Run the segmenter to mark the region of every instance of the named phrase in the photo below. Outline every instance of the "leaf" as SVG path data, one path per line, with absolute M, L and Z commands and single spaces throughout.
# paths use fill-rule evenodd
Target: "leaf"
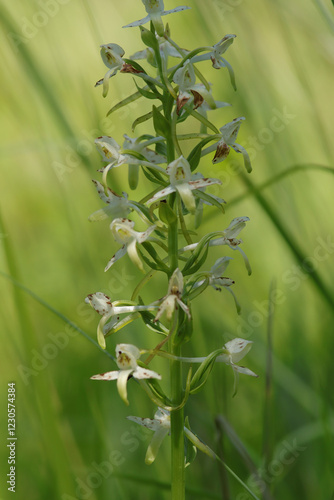
M 200 241 L 185 265 L 182 271 L 182 274 L 190 269 L 194 264 L 199 257 L 206 244 L 212 239 L 214 238 L 221 237 L 222 233 L 220 232 L 213 232 L 208 234 L 200 240 Z
M 205 248 L 203 256 L 199 259 L 197 261 L 193 266 L 185 271 L 183 271 L 183 274 L 184 276 L 191 275 L 197 272 L 200 268 L 205 262 L 207 258 L 208 254 L 209 247 L 208 242 L 205 247 L 203 248 Z
M 192 379 L 190 389 L 191 394 L 197 393 L 204 385 L 206 383 L 214 365 L 216 358 L 224 352 L 223 349 L 218 349 L 207 356 L 205 360 L 201 364 L 195 373 Z
M 195 445 L 188 439 L 185 436 L 185 468 L 192 464 L 192 463 L 195 459 L 197 455 L 197 449 Z M 185 427 L 191 431 L 188 415 L 185 420 Z
M 148 121 L 151 117 L 152 119 L 153 114 L 154 113 L 150 112 L 139 117 L 133 122 L 132 127 L 132 132 L 134 132 L 136 127 L 140 124 L 146 122 L 144 121 Z
M 207 202 L 212 205 L 217 207 L 219 209 L 224 213 L 225 213 L 225 211 L 224 207 L 217 199 L 202 191 L 198 190 L 193 190 L 194 195 L 199 198 Z
M 146 250 L 156 263 L 159 267 L 159 270 L 169 273 L 169 268 L 160 258 L 158 254 L 153 246 L 150 242 L 146 241 L 142 243 L 142 247 Z
M 188 156 L 187 161 L 189 162 L 191 169 L 192 172 L 195 171 L 200 161 L 201 157 L 202 148 L 208 143 L 214 140 L 215 140 L 214 135 L 213 137 L 209 137 L 204 139 L 199 143 L 195 146 Z
M 134 82 L 139 93 L 144 97 L 148 99 L 161 99 L 161 97 L 159 93 L 157 92 L 154 93 L 144 89 L 145 88 L 140 88 L 134 78 Z
M 159 45 L 156 36 L 151 31 L 147 29 L 143 26 L 140 26 L 141 39 L 145 45 L 153 49 L 154 51 L 159 50 Z
M 170 137 L 170 126 L 168 121 L 162 114 L 155 105 L 154 107 L 153 105 L 153 122 L 155 130 L 158 136 L 162 136 L 166 138 Z
M 142 166 L 142 169 L 144 174 L 151 182 L 156 183 L 163 186 L 166 186 L 167 184 L 163 179 L 160 174 L 159 172 L 158 172 L 153 168 L 146 167 Z
M 137 92 L 131 95 L 119 102 L 111 108 L 108 112 L 106 116 L 108 116 L 114 112 L 118 110 L 137 100 L 141 97 L 141 93 Z

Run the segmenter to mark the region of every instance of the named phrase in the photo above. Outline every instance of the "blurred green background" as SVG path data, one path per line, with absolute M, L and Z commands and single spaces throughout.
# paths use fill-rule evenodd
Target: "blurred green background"
M 331 499 L 334 491 L 333 410 L 334 289 L 333 168 L 333 8 L 330 1 L 280 0 L 187 0 L 192 10 L 168 17 L 174 40 L 187 49 L 216 43 L 228 32 L 239 36 L 226 55 L 236 73 L 238 91 L 232 91 L 226 71 L 216 71 L 206 64 L 208 78 L 214 85 L 215 97 L 234 105 L 209 115 L 218 128 L 238 115 L 247 117 L 237 139 L 252 155 L 253 173 L 245 179 L 238 154 L 214 167 L 206 156 L 201 169 L 206 175 L 221 178 L 224 186 L 216 192 L 229 202 L 224 216 L 207 207 L 202 233 L 227 227 L 233 217 L 248 215 L 251 220 L 241 236 L 254 273 L 248 278 L 240 254 L 223 250 L 234 258 L 227 272 L 236 282 L 234 289 L 243 309 L 238 317 L 230 295 L 209 290 L 196 303 L 194 335 L 184 354 L 203 356 L 237 335 L 255 342 L 244 363 L 261 376 L 257 380 L 241 376 L 238 394 L 232 399 L 233 376 L 227 366 L 217 366 L 204 390 L 190 399 L 187 410 L 193 430 L 216 451 L 259 496 L 268 499 Z M 144 15 L 141 1 L 54 0 L 1 2 L 1 127 L 2 131 L 0 201 L 2 224 L 0 238 L 1 271 L 13 277 L 95 339 L 98 316 L 82 302 L 87 294 L 98 290 L 108 292 L 114 299 L 129 298 L 140 276 L 126 257 L 105 275 L 102 270 L 116 248 L 106 223 L 89 224 L 88 215 L 102 206 L 91 182 L 102 163 L 92 141 L 101 134 L 111 135 L 121 144 L 123 132 L 131 135 L 131 122 L 152 104 L 139 102 L 106 118 L 107 109 L 134 90 L 132 78 L 122 74 L 112 79 L 110 93 L 105 100 L 94 84 L 106 71 L 99 55 L 99 44 L 111 42 L 121 44 L 128 56 L 142 47 L 137 29 L 122 30 L 122 26 Z M 88 380 L 92 374 L 114 369 L 112 360 L 50 310 L 1 274 L 1 447 L 1 499 L 11 498 L 3 479 L 8 472 L 6 399 L 8 381 L 16 381 L 17 401 L 17 498 L 42 499 L 169 499 L 169 444 L 166 439 L 155 463 L 149 467 L 143 463 L 150 437 L 124 418 L 129 414 L 152 418 L 155 408 L 135 384 L 129 383 L 129 409 L 120 401 L 115 385 Z M 201 453 L 187 472 L 188 498 L 250 499 L 237 482 Z M 133 342 L 142 347 L 152 347 L 160 340 L 137 321 L 107 342 L 111 355 L 117 342 Z M 165 283 L 157 278 L 142 296 L 147 301 L 165 294 Z M 119 172 L 113 179 L 115 191 L 127 190 L 126 176 Z M 274 309 L 268 314 L 269 289 L 276 289 Z M 139 193 L 130 195 L 140 199 L 148 185 L 141 181 Z M 213 250 L 206 268 L 223 254 Z M 154 361 L 152 368 L 164 373 L 164 362 Z M 165 1 L 166 10 L 179 5 L 175 0 Z M 141 124 L 138 134 L 152 131 Z M 272 372 L 266 360 L 272 354 Z

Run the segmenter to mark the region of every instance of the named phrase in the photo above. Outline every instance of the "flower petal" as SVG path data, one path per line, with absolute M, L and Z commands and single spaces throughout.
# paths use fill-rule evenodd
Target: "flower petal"
M 190 187 L 190 181 L 189 183 L 185 182 L 186 183 L 179 183 L 175 186 L 185 206 L 190 213 L 195 213 L 196 207 L 195 200 L 194 196 L 192 192 L 192 189 L 196 189 Z M 200 182 L 198 181 L 193 181 L 196 182 Z
M 229 260 L 233 260 L 232 257 L 226 256 L 219 258 L 212 267 L 210 271 L 213 277 L 221 277 L 224 272 L 229 264 Z
M 145 458 L 145 462 L 148 466 L 149 465 L 153 463 L 156 457 L 163 440 L 167 434 L 168 434 L 169 430 L 168 428 L 160 427 L 155 433 L 153 436 L 151 441 L 148 447 L 147 452 Z
M 95 139 L 95 144 L 103 159 L 103 161 L 110 162 L 110 160 L 118 161 L 120 154 L 120 147 L 116 141 L 112 137 L 106 136 L 102 136 Z
M 247 271 L 248 271 L 248 275 L 251 275 L 252 273 L 251 264 L 250 266 L 249 260 L 247 256 L 243 250 L 238 246 L 236 247 L 234 247 L 234 249 L 239 251 L 243 257 Z M 232 246 L 231 248 L 233 248 Z
M 136 27 L 140 26 L 144 24 L 145 24 L 150 21 L 150 15 L 146 16 L 146 17 L 128 24 L 124 26 L 123 27 L 123 28 Z
M 233 219 L 229 225 L 224 231 L 226 238 L 230 239 L 234 238 L 239 235 L 242 229 L 246 226 L 246 221 L 247 223 L 250 219 L 246 216 L 242 216 L 244 217 L 238 217 Z
M 117 387 L 119 394 L 121 398 L 125 403 L 126 405 L 130 405 L 127 399 L 127 382 L 129 377 L 133 371 L 132 369 L 129 370 L 121 370 L 117 373 L 119 373 L 117 380 Z
M 220 129 L 223 138 L 225 142 L 229 145 L 234 143 L 237 137 L 241 124 L 241 122 L 245 120 L 245 117 L 239 117 L 226 124 L 222 127 Z
M 254 372 L 247 368 L 242 366 L 234 365 L 233 364 L 233 368 L 236 372 L 251 376 L 256 377 L 257 379 L 258 375 L 254 373 Z
M 137 241 L 138 243 L 142 243 L 147 240 L 152 232 L 156 229 L 156 225 L 152 225 L 144 232 L 138 232 L 136 236 Z
M 181 308 L 187 315 L 190 321 L 191 318 L 190 311 L 188 307 L 181 299 L 177 298 L 177 302 Z
M 170 194 L 176 191 L 175 187 L 171 186 L 167 186 L 162 190 L 157 193 L 151 198 L 147 201 L 147 205 L 148 204 L 152 203 L 162 198 L 165 198 Z
M 105 272 L 109 270 L 112 265 L 118 260 L 124 256 L 127 252 L 127 246 L 125 245 L 123 245 L 115 254 L 110 260 L 106 266 L 104 270 Z
M 144 271 L 143 263 L 142 262 L 138 254 L 136 244 L 137 246 L 137 240 L 134 238 L 127 246 L 127 252 L 132 262 L 142 271 Z
M 163 16 L 173 13 L 179 12 L 190 9 L 190 7 L 186 6 L 180 6 L 173 9 L 166 11 L 164 11 L 160 14 Z
M 138 366 L 137 366 L 135 371 L 133 373 L 133 377 L 137 379 L 148 379 L 153 378 L 161 380 L 161 375 L 151 370 Z
M 218 179 L 214 178 L 204 178 L 193 181 L 189 181 L 188 185 L 189 184 L 192 190 L 193 189 L 198 189 L 209 186 L 213 184 L 220 184 L 221 186 L 222 182 Z
M 108 296 L 101 292 L 97 292 L 93 294 L 90 294 L 85 298 L 85 302 L 93 307 L 100 315 L 104 316 L 109 314 L 112 310 L 112 305 L 111 300 Z
M 134 416 L 127 416 L 126 418 L 144 427 L 153 431 L 154 431 L 158 430 L 161 426 L 160 422 L 155 419 L 143 418 L 138 417 Z
M 229 154 L 230 152 L 230 148 L 227 144 L 223 138 L 222 140 L 221 140 L 217 143 L 217 147 L 214 158 L 212 159 L 212 163 L 215 164 L 219 163 L 225 160 Z
M 234 143 L 236 144 L 231 145 L 231 146 L 237 153 L 241 153 L 243 155 L 244 163 L 245 167 L 247 172 L 250 173 L 252 170 L 251 162 L 248 154 L 246 150 L 241 145 Z
M 106 381 L 117 380 L 119 376 L 120 371 L 111 371 L 101 374 L 94 375 L 89 379 L 96 380 L 104 380 Z
M 233 363 L 236 363 L 240 361 L 250 350 L 252 346 L 253 342 L 240 338 L 236 338 L 226 343 L 224 347 L 228 352 L 231 356 Z

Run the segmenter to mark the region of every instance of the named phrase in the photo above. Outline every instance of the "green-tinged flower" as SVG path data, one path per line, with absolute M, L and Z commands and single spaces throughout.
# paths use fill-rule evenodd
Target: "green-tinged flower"
M 166 64 L 168 57 L 180 58 L 184 57 L 180 53 L 169 41 L 162 37 L 157 34 L 156 33 L 156 37 L 159 45 L 160 57 L 164 60 Z M 130 60 L 140 60 L 144 59 L 148 61 L 153 67 L 157 67 L 157 63 L 154 51 L 152 48 L 148 47 L 146 49 L 137 52 L 130 56 Z
M 169 281 L 168 289 L 167 294 L 163 298 L 154 321 L 157 322 L 165 311 L 166 313 L 167 320 L 171 320 L 173 313 L 177 308 L 178 304 L 187 315 L 190 320 L 190 313 L 189 309 L 185 303 L 181 299 L 184 287 L 183 278 L 181 271 L 177 268 L 173 273 Z
M 143 265 L 137 251 L 137 244 L 140 244 L 147 240 L 152 232 L 156 229 L 155 225 L 150 226 L 145 232 L 138 232 L 133 229 L 134 225 L 134 221 L 124 218 L 117 218 L 112 221 L 110 228 L 115 239 L 119 243 L 123 245 L 116 253 L 108 263 L 104 270 L 107 271 L 113 264 L 127 253 L 132 261 L 140 270 L 144 271 Z
M 117 371 L 112 371 L 92 376 L 91 379 L 96 380 L 103 380 L 108 381 L 113 380 L 117 380 L 117 388 L 120 396 L 127 405 L 129 404 L 127 397 L 127 383 L 130 376 L 131 376 L 137 379 L 148 379 L 153 378 L 161 380 L 161 376 L 157 373 L 149 369 L 138 366 L 137 361 L 140 356 L 140 351 L 136 346 L 129 344 L 118 344 L 116 347 L 116 360 L 119 370 Z
M 196 207 L 195 198 L 192 192 L 194 190 L 214 184 L 221 184 L 221 181 L 218 179 L 204 178 L 196 180 L 191 180 L 192 176 L 190 166 L 187 160 L 182 156 L 181 156 L 168 165 L 166 171 L 170 178 L 170 185 L 165 188 L 154 195 L 147 203 L 151 203 L 165 198 L 170 194 L 174 192 L 178 192 L 185 206 L 190 213 L 195 213 Z
M 251 274 L 251 269 L 248 258 L 239 245 L 242 244 L 242 240 L 236 238 L 244 227 L 246 226 L 246 222 L 250 220 L 248 217 L 239 217 L 232 220 L 228 227 L 222 232 L 222 236 L 218 238 L 210 240 L 209 246 L 216 246 L 225 245 L 229 246 L 233 250 L 238 250 L 242 255 L 244 259 L 248 274 Z M 180 252 L 191 251 L 195 249 L 198 245 L 198 243 L 194 243 L 184 247 L 180 249 Z
M 239 314 L 241 309 L 236 297 L 233 291 L 230 287 L 235 284 L 235 281 L 230 278 L 223 276 L 223 274 L 229 264 L 230 260 L 234 260 L 230 256 L 225 256 L 218 259 L 212 267 L 210 271 L 201 273 L 201 276 L 206 276 L 209 280 L 209 285 L 213 287 L 215 290 L 220 291 L 223 289 L 227 290 L 233 297 L 236 305 L 237 311 Z M 195 283 L 194 288 L 201 286 L 205 280 L 201 279 Z
M 109 69 L 105 75 L 104 78 L 99 80 L 95 85 L 96 86 L 103 84 L 103 96 L 106 97 L 109 89 L 109 80 L 112 76 L 116 75 L 117 71 L 121 70 L 125 63 L 122 59 L 125 53 L 122 47 L 116 44 L 111 43 L 107 44 L 101 45 L 101 56 L 104 63 Z
M 239 117 L 228 123 L 221 128 L 220 129 L 222 137 L 220 141 L 215 145 L 216 149 L 215 155 L 212 161 L 213 164 L 219 163 L 226 159 L 230 152 L 231 147 L 235 152 L 243 154 L 244 164 L 246 169 L 249 174 L 252 170 L 252 168 L 249 156 L 246 150 L 240 145 L 235 142 L 240 128 L 241 122 L 246 119 L 243 117 Z
M 145 463 L 149 465 L 153 463 L 156 458 L 158 452 L 162 442 L 166 435 L 170 433 L 170 413 L 166 410 L 159 408 L 155 414 L 153 419 L 136 417 L 137 416 L 129 416 L 126 418 L 132 421 L 153 431 L 154 433 L 153 437 L 148 447 L 145 459 Z
M 126 134 L 123 135 L 125 140 L 123 144 L 123 150 L 130 150 L 136 153 L 140 154 L 149 162 L 155 165 L 165 163 L 167 162 L 166 156 L 159 154 L 155 151 L 149 148 L 148 146 L 157 142 L 158 142 L 158 138 L 154 137 L 154 138 L 143 141 L 141 137 L 137 138 L 131 138 Z M 161 137 L 160 140 L 164 138 Z
M 205 101 L 210 109 L 215 109 L 217 106 L 210 90 L 207 89 L 204 84 L 200 83 L 196 84 L 196 77 L 193 65 L 190 60 L 186 60 L 182 67 L 177 70 L 174 75 L 173 80 L 178 86 L 179 90 L 177 101 L 177 111 L 179 115 L 184 105 L 190 102 L 194 102 L 194 109 L 196 109 L 203 105 L 204 101 Z M 226 102 L 224 105 L 228 105 Z
M 145 462 L 148 465 L 152 464 L 155 460 L 163 440 L 166 435 L 170 434 L 171 425 L 170 420 L 170 413 L 162 408 L 159 408 L 155 414 L 153 419 L 136 417 L 137 416 L 129 416 L 126 418 L 136 423 L 153 431 L 154 434 L 146 453 Z M 186 438 L 192 443 L 201 451 L 205 453 L 212 458 L 215 458 L 215 453 L 204 443 L 188 428 L 184 425 L 184 431 Z
M 123 218 L 127 216 L 131 210 L 135 210 L 142 219 L 147 223 L 149 222 L 144 213 L 140 209 L 137 203 L 128 199 L 128 196 L 126 192 L 122 192 L 122 196 L 118 195 L 114 192 L 108 187 L 105 189 L 103 185 L 99 182 L 95 180 L 92 181 L 96 187 L 98 194 L 102 201 L 106 203 L 107 206 L 95 212 L 89 216 L 89 220 L 93 222 L 107 219 L 109 216 L 113 219 L 118 218 Z
M 250 350 L 252 346 L 253 342 L 240 338 L 236 338 L 226 343 L 222 348 L 226 350 L 226 353 L 219 355 L 216 359 L 217 362 L 223 362 L 229 365 L 233 368 L 234 372 L 241 373 L 255 377 L 259 377 L 254 372 L 247 368 L 242 366 L 236 365 Z
M 133 207 L 131 203 L 127 198 L 127 194 L 123 192 L 123 196 L 119 196 L 108 187 L 105 191 L 103 185 L 99 182 L 93 179 L 93 182 L 96 187 L 98 194 L 102 201 L 106 203 L 107 207 L 101 209 L 95 212 L 89 216 L 89 221 L 98 221 L 103 220 L 109 217 L 112 217 L 112 219 L 119 218 L 123 218 L 127 216 L 130 212 Z
M 234 72 L 232 67 L 228 61 L 222 56 L 233 42 L 236 35 L 232 34 L 228 34 L 223 37 L 220 41 L 211 47 L 206 48 L 210 50 L 208 53 L 195 56 L 191 59 L 193 63 L 211 59 L 213 67 L 216 69 L 226 67 L 229 73 L 232 86 L 236 91 L 235 79 Z
M 202 220 L 203 212 L 203 204 L 210 206 L 217 206 L 218 204 L 222 206 L 227 203 L 225 200 L 215 195 L 209 194 L 211 195 L 207 195 L 205 200 L 197 197 L 196 204 L 196 208 L 194 220 L 194 228 L 197 229 L 200 225 Z M 203 175 L 199 172 L 195 172 L 192 176 L 192 180 L 203 179 Z M 206 188 L 199 188 L 199 191 L 204 192 Z
M 140 26 L 148 22 L 152 21 L 154 25 L 156 31 L 158 35 L 163 36 L 164 30 L 163 22 L 161 17 L 169 14 L 179 12 L 190 8 L 186 6 L 180 6 L 170 10 L 166 11 L 164 9 L 164 4 L 163 0 L 142 0 L 146 11 L 148 15 L 144 18 L 133 22 L 123 27 L 126 28 Z
M 157 306 L 153 305 L 137 305 L 129 304 L 129 301 L 115 301 L 114 304 L 108 296 L 101 292 L 95 292 L 97 293 L 90 294 L 85 298 L 85 302 L 90 305 L 96 312 L 102 316 L 97 328 L 97 338 L 100 346 L 105 349 L 106 347 L 105 336 L 112 330 L 117 330 L 125 326 L 137 317 L 138 313 L 142 311 L 152 311 L 157 309 Z M 128 314 L 125 318 L 120 319 L 123 314 Z
M 112 137 L 106 136 L 101 136 L 95 140 L 95 144 L 103 159 L 103 161 L 108 162 L 108 165 L 103 168 L 103 180 L 106 184 L 106 177 L 109 170 L 120 166 L 126 164 L 130 166 L 133 165 L 137 166 L 141 165 L 150 167 L 165 173 L 165 170 L 157 165 L 157 163 L 163 163 L 165 160 L 163 156 L 156 153 L 140 143 L 140 142 L 125 136 L 125 151 L 133 150 L 133 155 L 128 153 L 129 152 L 124 153 L 119 145 Z M 138 158 L 139 153 L 142 157 L 142 159 Z

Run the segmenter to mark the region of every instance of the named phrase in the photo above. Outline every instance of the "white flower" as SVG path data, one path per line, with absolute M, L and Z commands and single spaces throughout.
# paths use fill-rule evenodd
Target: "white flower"
M 241 122 L 246 119 L 243 117 L 239 117 L 228 123 L 221 128 L 220 129 L 222 137 L 220 141 L 215 145 L 216 149 L 215 155 L 212 161 L 213 164 L 219 163 L 226 159 L 230 152 L 231 147 L 235 152 L 243 154 L 244 164 L 246 169 L 249 174 L 252 170 L 252 168 L 249 156 L 246 150 L 240 145 L 235 142 L 240 128 Z
M 137 251 L 137 244 L 140 244 L 147 240 L 152 232 L 156 229 L 155 225 L 150 226 L 145 232 L 138 232 L 133 229 L 135 222 L 125 218 L 117 218 L 112 221 L 110 228 L 115 239 L 119 243 L 123 245 L 116 253 L 108 263 L 104 270 L 107 271 L 113 264 L 127 253 L 132 261 L 140 270 L 144 271 L 143 265 Z
M 164 312 L 166 312 L 166 316 L 169 321 L 171 320 L 173 312 L 177 308 L 177 304 L 181 307 L 183 311 L 187 314 L 190 320 L 190 315 L 189 308 L 183 303 L 181 299 L 183 291 L 184 286 L 183 281 L 183 277 L 181 271 L 177 268 L 173 273 L 170 279 L 168 288 L 167 295 L 163 298 L 157 314 L 154 321 L 158 321 Z
M 182 56 L 178 50 L 166 39 L 156 34 L 156 37 L 158 41 L 161 58 L 166 62 L 169 57 L 182 58 Z M 152 48 L 148 47 L 146 49 L 137 52 L 130 57 L 131 60 L 137 60 L 146 59 L 152 66 L 157 67 L 157 64 L 154 51 Z
M 104 98 L 107 95 L 109 87 L 109 79 L 116 74 L 119 69 L 120 71 L 125 63 L 122 58 L 124 56 L 125 52 L 122 47 L 116 44 L 109 44 L 101 45 L 101 55 L 102 59 L 105 64 L 109 69 L 105 75 L 104 78 L 98 81 L 95 86 L 103 84 L 103 94 Z
M 102 201 L 108 205 L 106 207 L 99 210 L 90 215 L 88 219 L 93 222 L 103 220 L 109 217 L 113 219 L 118 218 L 123 218 L 127 216 L 131 210 L 135 210 L 145 223 L 150 223 L 150 222 L 145 215 L 141 210 L 137 203 L 128 199 L 128 194 L 122 191 L 122 196 L 118 195 L 114 192 L 108 187 L 105 189 L 103 185 L 99 182 L 95 180 L 92 180 Z
M 156 310 L 158 306 L 150 305 L 147 306 L 143 305 L 135 305 L 131 304 L 124 305 L 124 301 L 117 301 L 112 303 L 110 298 L 102 292 L 95 292 L 97 293 L 90 294 L 85 298 L 85 302 L 90 305 L 96 312 L 102 316 L 97 328 L 97 337 L 99 345 L 104 349 L 106 348 L 105 336 L 107 335 L 110 330 L 119 329 L 126 325 L 134 319 L 135 319 L 140 311 L 149 311 Z M 129 314 L 121 320 L 120 316 L 124 314 Z
M 191 62 L 187 59 L 182 67 L 177 70 L 174 75 L 173 80 L 179 87 L 179 92 L 177 100 L 177 113 L 179 114 L 184 105 L 190 100 L 194 102 L 194 109 L 196 109 L 203 105 L 205 99 L 210 109 L 214 109 L 217 107 L 214 99 L 210 91 L 202 83 L 196 84 L 196 77 L 194 68 Z M 224 103 L 222 104 L 226 105 L 228 104 Z
M 153 419 L 136 417 L 137 416 L 129 416 L 126 418 L 132 421 L 153 431 L 154 433 L 153 437 L 148 447 L 145 459 L 145 463 L 149 465 L 153 463 L 156 457 L 161 444 L 166 435 L 170 433 L 170 413 L 166 410 L 159 408 L 155 414 Z
M 223 67 L 226 67 L 229 73 L 232 86 L 236 89 L 235 81 L 234 72 L 232 67 L 226 59 L 222 57 L 222 56 L 233 42 L 236 35 L 232 34 L 228 34 L 223 37 L 220 41 L 211 47 L 206 47 L 211 51 L 207 53 L 195 56 L 191 60 L 192 63 L 199 62 L 205 60 L 211 59 L 213 67 L 216 69 L 219 69 Z
M 126 418 L 153 431 L 154 433 L 153 437 L 149 445 L 145 458 L 145 463 L 148 465 L 152 464 L 155 460 L 162 442 L 166 435 L 170 434 L 171 425 L 170 420 L 170 412 L 159 407 L 153 419 L 136 417 L 137 416 L 129 416 Z M 212 458 L 216 458 L 215 453 L 196 436 L 188 427 L 184 426 L 184 432 L 188 440 L 200 450 Z
M 238 377 L 239 373 L 240 373 L 254 377 L 258 377 L 259 376 L 249 369 L 245 367 L 237 365 L 236 364 L 248 353 L 252 346 L 253 341 L 248 341 L 240 338 L 236 338 L 224 344 L 223 348 L 226 352 L 216 358 L 216 362 L 223 362 L 231 366 L 233 370 L 234 374 L 234 383 L 233 396 L 236 395 L 238 382 Z
M 165 188 L 154 195 L 147 203 L 151 203 L 163 198 L 165 198 L 170 194 L 174 192 L 178 192 L 185 206 L 190 213 L 195 213 L 196 206 L 193 190 L 208 186 L 214 184 L 221 184 L 220 179 L 211 179 L 205 178 L 196 180 L 192 180 L 190 165 L 186 159 L 182 156 L 180 157 L 169 164 L 166 170 L 170 178 L 170 185 Z
M 216 359 L 217 362 L 223 362 L 231 366 L 236 373 L 241 373 L 255 377 L 259 377 L 255 373 L 248 369 L 248 368 L 236 365 L 250 350 L 252 346 L 253 342 L 249 341 L 239 338 L 235 338 L 224 345 L 223 349 L 225 349 L 226 353 L 218 356 Z
M 89 221 L 98 221 L 103 220 L 111 216 L 112 219 L 117 218 L 122 218 L 128 215 L 133 207 L 131 203 L 127 198 L 127 194 L 123 192 L 123 196 L 119 196 L 108 187 L 106 191 L 100 182 L 93 180 L 93 182 L 102 201 L 106 203 L 108 206 L 95 212 L 89 216 Z
M 149 162 L 156 164 L 161 164 L 167 161 L 165 156 L 157 153 L 153 150 L 148 147 L 148 145 L 153 144 L 158 141 L 156 137 L 151 140 L 141 141 L 140 138 L 130 138 L 126 133 L 124 136 L 125 140 L 123 144 L 123 150 L 130 150 L 140 154 Z
M 137 379 L 146 379 L 153 378 L 161 380 L 161 376 L 155 372 L 137 365 L 137 360 L 140 356 L 140 351 L 136 346 L 129 344 L 118 344 L 116 347 L 116 360 L 119 370 L 117 371 L 112 371 L 92 376 L 91 379 L 96 380 L 103 380 L 108 381 L 113 380 L 117 380 L 117 386 L 119 394 L 123 401 L 128 405 L 129 403 L 127 399 L 127 382 L 129 377 L 131 376 Z
M 142 148 L 139 144 L 134 144 L 133 140 L 126 136 L 126 140 L 125 144 L 127 149 L 132 149 L 134 155 L 127 153 L 123 153 L 120 146 L 112 137 L 106 136 L 101 136 L 95 140 L 95 144 L 104 161 L 109 163 L 103 170 L 103 181 L 106 185 L 106 177 L 109 170 L 125 164 L 138 166 L 141 165 L 150 167 L 160 171 L 160 172 L 165 173 L 164 169 L 155 164 L 165 161 L 161 155 L 158 155 L 153 151 L 145 149 L 145 144 Z M 138 159 L 139 150 L 141 147 L 140 153 L 143 159 Z M 150 160 L 147 160 L 145 155 L 149 156 Z
M 152 21 L 154 25 L 156 31 L 158 35 L 163 36 L 164 30 L 163 23 L 161 17 L 169 14 L 179 12 L 190 8 L 185 6 L 180 6 L 168 11 L 164 11 L 164 4 L 163 0 L 142 0 L 146 11 L 148 15 L 144 18 L 133 22 L 125 26 L 123 28 L 140 26 L 148 22 Z

